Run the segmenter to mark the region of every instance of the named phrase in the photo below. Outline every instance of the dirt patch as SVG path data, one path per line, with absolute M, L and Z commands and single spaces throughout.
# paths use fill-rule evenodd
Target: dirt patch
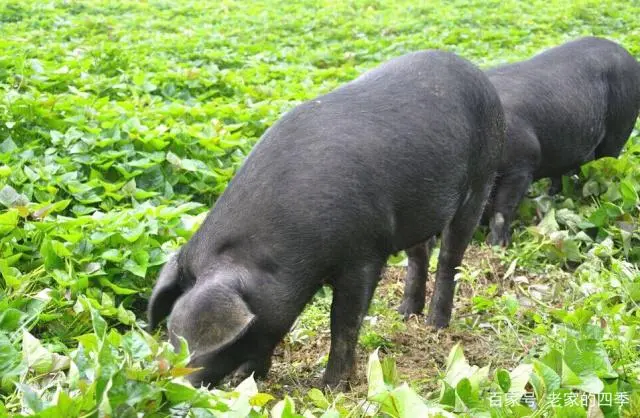
M 388 306 L 389 315 L 379 315 L 378 321 L 384 321 L 385 329 L 394 329 L 383 337 L 390 343 L 380 351 L 380 356 L 391 356 L 395 358 L 400 379 L 410 383 L 426 396 L 438 389 L 437 377 L 444 372 L 447 357 L 451 349 L 456 343 L 461 342 L 464 348 L 465 355 L 471 364 L 511 367 L 517 363 L 519 356 L 512 352 L 507 353 L 499 348 L 490 332 L 464 326 L 464 318 L 471 315 L 471 299 L 480 288 L 495 283 L 500 290 L 506 268 L 490 248 L 471 246 L 466 253 L 464 267 L 473 280 L 461 279 L 455 302 L 454 319 L 450 328 L 437 331 L 425 325 L 424 317 L 413 317 L 403 323 L 392 310 L 399 305 L 402 295 L 406 270 L 402 267 L 387 267 L 373 299 Z M 330 333 L 328 327 L 315 330 L 315 336 L 302 344 L 282 343 L 275 352 L 271 371 L 265 383 L 265 390 L 275 394 L 301 395 L 319 383 L 330 347 Z M 367 392 L 366 367 L 371 349 L 359 346 L 357 354 L 357 371 L 351 383 L 351 395 L 362 396 Z M 427 301 L 432 295 L 434 274 L 430 271 L 427 289 Z

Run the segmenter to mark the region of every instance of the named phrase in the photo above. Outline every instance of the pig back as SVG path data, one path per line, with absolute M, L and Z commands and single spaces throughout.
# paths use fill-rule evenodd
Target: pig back
M 388 62 L 330 93 L 302 104 L 286 114 L 265 133 L 206 219 L 199 233 L 215 236 L 219 247 L 225 242 L 242 240 L 249 247 L 268 245 L 271 258 L 291 264 L 328 260 L 332 263 L 373 254 L 385 254 L 405 248 L 440 232 L 466 197 L 470 189 L 490 181 L 496 168 L 503 141 L 504 121 L 497 93 L 484 74 L 469 62 L 449 53 L 428 51 L 407 55 Z
M 625 118 L 634 121 L 640 106 L 640 67 L 634 57 L 616 43 L 600 38 L 589 37 L 576 40 L 548 50 L 528 60 L 496 68 L 486 72 L 498 91 L 508 120 L 513 120 L 526 125 L 525 127 L 513 126 L 511 130 L 531 129 L 539 142 L 541 163 L 535 178 L 559 175 L 588 161 L 596 148 L 606 138 L 611 126 L 630 122 L 619 120 Z M 519 147 L 519 141 L 508 138 L 506 147 Z

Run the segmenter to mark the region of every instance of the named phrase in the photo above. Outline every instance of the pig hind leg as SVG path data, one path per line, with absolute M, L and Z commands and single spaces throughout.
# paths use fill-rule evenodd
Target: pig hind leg
M 331 309 L 331 343 L 329 357 L 323 381 L 325 386 L 336 387 L 346 383 L 353 371 L 355 363 L 355 352 L 359 330 L 366 314 L 386 258 L 382 257 L 378 260 L 356 266 L 345 271 L 333 283 L 333 299 Z
M 524 171 L 504 174 L 497 180 L 496 185 L 497 189 L 493 206 L 493 213 L 490 222 L 490 236 L 489 241 L 491 245 L 498 245 L 505 246 L 509 245 L 511 238 L 510 226 L 518 206 L 522 199 L 525 195 L 533 179 L 532 172 Z
M 412 314 L 418 315 L 422 313 L 425 305 L 426 287 L 426 283 L 428 276 L 428 267 L 430 255 L 435 243 L 435 236 L 426 241 L 414 246 L 406 250 L 408 258 L 408 264 L 404 290 L 403 300 L 398 310 L 406 320 Z
M 595 150 L 595 159 L 606 157 L 612 157 L 617 158 L 620 154 L 625 144 L 629 138 L 633 130 L 638 114 L 638 110 L 626 112 L 607 122 L 607 131 L 604 138 Z
M 451 316 L 455 287 L 454 278 L 457 268 L 461 263 L 466 249 L 480 218 L 491 189 L 491 181 L 470 193 L 442 233 L 442 237 L 434 290 L 429 308 L 426 324 L 441 328 L 448 326 Z

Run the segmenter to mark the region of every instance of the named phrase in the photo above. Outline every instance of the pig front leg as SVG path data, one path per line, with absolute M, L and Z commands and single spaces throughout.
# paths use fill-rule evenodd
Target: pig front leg
M 355 353 L 359 331 L 364 317 L 368 310 L 369 305 L 379 279 L 384 262 L 380 260 L 346 271 L 333 283 L 333 297 L 331 309 L 331 344 L 328 362 L 324 375 L 323 384 L 332 388 L 336 388 L 346 384 L 354 370 L 355 364 Z
M 422 314 L 425 305 L 426 287 L 426 282 L 428 278 L 428 266 L 431 252 L 435 244 L 435 236 L 425 242 L 414 246 L 407 250 L 408 262 L 407 272 L 402 303 L 398 308 L 398 312 L 403 315 L 404 319 L 408 319 L 413 314 L 418 315 Z
M 262 379 L 266 377 L 271 366 L 271 358 L 273 354 L 273 350 L 270 350 L 269 352 L 261 356 L 256 356 L 244 363 L 234 372 L 230 380 L 233 385 L 236 386 L 253 373 L 254 377 L 257 379 Z
M 520 202 L 525 195 L 532 181 L 533 177 L 530 170 L 525 170 L 517 172 L 505 174 L 497 181 L 495 197 L 493 204 L 493 213 L 490 222 L 490 234 L 489 241 L 491 245 L 508 246 L 511 240 L 511 235 L 510 226 L 517 208 Z
M 551 177 L 551 182 L 550 186 L 548 190 L 548 195 L 550 196 L 554 196 L 562 191 L 562 176 L 559 176 L 555 177 Z
M 562 191 L 563 187 L 562 180 L 562 175 L 550 178 L 551 184 L 548 190 L 548 196 L 554 196 Z M 574 176 L 578 176 L 580 172 L 580 167 L 568 171 L 565 175 L 573 177 Z M 594 153 L 591 153 L 585 160 L 583 163 L 584 164 L 594 160 Z M 577 186 L 577 182 L 573 183 Z

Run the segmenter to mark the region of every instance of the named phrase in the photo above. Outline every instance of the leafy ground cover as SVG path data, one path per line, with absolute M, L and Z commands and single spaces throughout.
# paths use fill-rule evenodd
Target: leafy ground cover
M 186 242 L 262 132 L 287 109 L 353 78 L 386 59 L 417 49 L 442 48 L 457 52 L 484 67 L 525 58 L 542 49 L 582 35 L 593 34 L 616 39 L 640 59 L 640 5 L 633 1 L 430 1 L 218 1 L 7 1 L 0 2 L 0 387 L 0 415 L 56 417 L 85 416 L 326 416 L 481 416 L 640 417 L 640 269 L 639 189 L 640 135 L 636 129 L 620 160 L 606 159 L 584 166 L 578 179 L 566 178 L 562 195 L 549 199 L 543 181 L 535 185 L 521 208 L 513 246 L 507 250 L 486 248 L 480 230 L 461 270 L 452 327 L 439 333 L 426 328 L 420 318 L 402 322 L 394 310 L 402 291 L 402 257 L 392 259 L 361 332 L 358 376 L 348 394 L 313 390 L 327 357 L 329 290 L 319 293 L 277 351 L 272 373 L 266 382 L 245 381 L 239 387 L 208 391 L 184 384 L 186 356 L 176 355 L 160 336 L 143 332 L 146 298 L 166 255 Z

